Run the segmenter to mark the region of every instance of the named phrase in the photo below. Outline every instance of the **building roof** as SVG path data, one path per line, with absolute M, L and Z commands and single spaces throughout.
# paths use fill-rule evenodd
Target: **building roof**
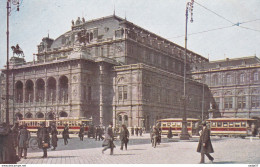
M 239 66 L 245 66 L 249 65 L 256 64 L 260 63 L 260 59 L 256 56 L 248 56 L 250 57 L 245 57 L 230 59 L 228 58 L 221 60 L 207 62 L 195 64 L 194 66 L 196 69 L 197 70 L 204 70 L 218 68 L 232 67 Z

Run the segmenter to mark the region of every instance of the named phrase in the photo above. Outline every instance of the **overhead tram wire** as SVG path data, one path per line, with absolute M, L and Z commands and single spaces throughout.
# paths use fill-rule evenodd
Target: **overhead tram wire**
M 213 11 L 202 5 L 195 1 L 194 0 L 195 3 L 209 11 L 213 13 L 223 19 L 227 21 L 232 24 L 236 24 L 235 23 L 220 15 Z
M 213 31 L 224 29 L 233 27 L 236 25 L 232 25 L 230 26 L 220 27 L 218 28 L 206 30 L 198 32 L 187 34 L 190 35 L 195 35 L 208 32 Z M 185 35 L 178 35 L 180 36 L 170 37 L 172 38 L 168 38 L 166 39 L 170 39 L 182 37 Z
M 240 26 L 242 24 L 252 22 L 259 20 L 260 20 L 260 19 L 258 19 L 242 22 L 241 23 L 239 22 L 235 23 L 220 15 L 204 6 L 195 1 L 194 0 L 195 3 L 207 10 L 211 12 L 212 13 L 213 13 L 219 17 L 225 20 L 235 26 L 238 26 L 238 27 L 254 31 L 259 32 L 260 32 L 260 30 L 258 30 L 242 26 Z

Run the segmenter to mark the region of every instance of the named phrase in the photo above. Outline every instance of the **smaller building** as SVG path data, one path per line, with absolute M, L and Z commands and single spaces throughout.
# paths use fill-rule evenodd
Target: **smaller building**
M 255 56 L 251 57 L 245 57 L 232 59 L 228 59 L 216 61 L 211 61 L 208 63 L 193 64 L 192 71 L 192 77 L 195 79 L 200 79 L 206 84 L 207 84 L 213 96 L 213 99 L 211 99 L 212 104 L 212 108 L 221 113 L 221 117 L 229 117 L 252 118 L 260 119 L 260 59 Z

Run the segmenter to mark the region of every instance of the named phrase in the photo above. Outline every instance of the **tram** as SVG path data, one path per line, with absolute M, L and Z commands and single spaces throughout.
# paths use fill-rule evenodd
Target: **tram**
M 181 133 L 182 127 L 182 118 L 167 118 L 165 119 L 161 119 L 157 121 L 157 124 L 160 126 L 162 135 L 167 135 L 170 128 L 171 128 L 172 134 L 175 135 L 179 135 Z M 196 128 L 198 128 L 199 122 L 200 121 L 199 119 L 191 118 L 187 118 L 187 129 L 190 136 L 194 135 L 196 132 Z
M 90 119 L 82 118 L 78 118 L 74 117 L 72 118 L 64 117 L 66 118 L 61 118 L 58 120 L 54 120 L 36 119 L 27 119 L 19 120 L 19 125 L 22 125 L 27 124 L 27 129 L 31 132 L 37 132 L 42 122 L 45 122 L 46 126 L 46 127 L 50 127 L 50 125 L 55 124 L 57 128 L 58 133 L 60 134 L 63 130 L 65 126 L 65 124 L 68 124 L 70 133 L 78 133 L 80 129 L 80 124 L 84 125 L 85 134 L 86 133 L 87 133 L 89 129 L 89 126 L 92 125 L 92 120 Z
M 226 136 L 245 137 L 251 135 L 251 128 L 250 128 L 253 123 L 256 124 L 257 120 L 256 119 L 242 118 L 213 118 L 206 120 L 206 121 L 210 127 L 212 137 L 213 136 Z

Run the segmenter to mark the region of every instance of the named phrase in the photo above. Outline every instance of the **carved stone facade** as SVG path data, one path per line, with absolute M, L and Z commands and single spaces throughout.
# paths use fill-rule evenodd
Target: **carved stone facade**
M 243 57 L 245 58 L 230 59 L 208 62 L 210 63 L 194 64 L 193 69 L 192 75 L 194 79 L 202 79 L 208 86 L 214 98 L 211 100 L 215 109 L 221 113 L 221 117 L 231 117 L 254 118 L 260 118 L 260 59 L 256 57 Z
M 10 74 L 10 95 L 14 95 L 14 101 L 10 100 L 10 123 L 18 117 L 22 118 L 45 118 L 50 119 L 62 117 L 84 117 L 88 118 L 92 117 L 95 125 L 101 124 L 107 125 L 112 121 L 118 125 L 123 123 L 130 127 L 135 126 L 139 126 L 147 128 L 154 124 L 156 119 L 170 117 L 182 117 L 182 109 L 180 99 L 183 93 L 184 50 L 185 49 L 126 20 L 113 15 L 95 20 L 72 22 L 71 31 L 67 32 L 54 40 L 48 37 L 42 39 L 42 41 L 38 46 L 38 50 L 37 59 L 32 62 L 28 62 L 14 58 L 16 60 L 11 63 Z M 204 86 L 188 77 L 187 91 L 189 96 L 189 104 L 187 108 L 188 116 L 200 118 L 202 109 L 202 87 Z M 188 50 L 187 53 L 187 65 L 188 71 L 191 64 L 198 63 L 207 62 L 207 59 L 199 55 Z M 209 103 L 205 99 L 204 112 L 209 108 Z M 5 118 L 5 112 L 2 107 L 1 113 L 3 121 Z M 5 92 L 5 81 L 1 85 L 1 90 Z M 205 96 L 211 96 L 205 87 Z M 1 71 L 5 74 L 5 68 Z

